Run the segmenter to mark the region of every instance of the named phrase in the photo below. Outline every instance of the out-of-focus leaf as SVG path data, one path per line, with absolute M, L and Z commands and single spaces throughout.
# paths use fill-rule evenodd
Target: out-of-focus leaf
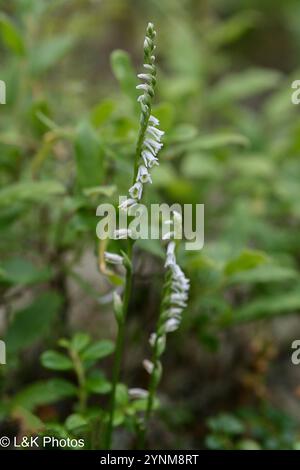
M 281 78 L 281 73 L 277 71 L 268 69 L 248 69 L 248 70 L 230 75 L 228 75 L 216 85 L 212 94 L 211 95 L 211 99 L 214 104 L 216 103 L 219 105 L 224 102 L 229 102 L 248 98 L 267 91 L 271 90 L 277 86 Z
M 23 55 L 25 52 L 25 47 L 22 35 L 18 28 L 14 23 L 9 17 L 9 16 L 3 13 L 0 13 L 0 33 L 4 42 L 15 54 L 19 55 Z
M 62 301 L 61 297 L 55 292 L 48 291 L 48 292 L 43 293 L 29 306 L 15 313 L 13 319 L 8 328 L 6 336 L 6 341 L 8 353 L 15 353 L 21 349 L 30 345 L 35 341 L 43 336 L 48 332 L 55 317 L 61 305 Z
M 74 44 L 74 37 L 67 35 L 55 36 L 57 37 L 48 38 L 36 44 L 36 45 L 32 50 L 30 56 L 30 65 L 33 72 L 38 74 L 46 71 L 55 64 L 71 49 Z
M 39 406 L 56 402 L 62 399 L 74 396 L 77 394 L 77 390 L 75 386 L 69 382 L 63 379 L 51 379 L 46 381 L 40 381 L 28 386 L 16 395 L 15 396 L 12 403 L 13 407 L 21 406 L 29 410 L 32 410 Z
M 254 250 L 244 250 L 237 258 L 231 260 L 227 263 L 224 268 L 224 273 L 228 276 L 230 276 L 240 272 L 241 271 L 252 269 L 259 265 L 267 262 L 268 258 L 265 253 Z
M 111 66 L 115 76 L 119 82 L 121 87 L 123 91 L 134 103 L 136 106 L 136 100 L 138 95 L 138 91 L 136 89 L 137 81 L 136 74 L 133 68 L 130 57 L 126 51 L 120 50 L 115 50 L 111 55 Z
M 73 364 L 70 358 L 63 354 L 56 351 L 48 350 L 50 351 L 45 351 L 41 356 L 41 362 L 44 367 L 49 369 L 56 370 L 70 370 L 73 368 Z
M 118 406 L 123 407 L 127 405 L 129 401 L 128 389 L 125 384 L 119 383 L 116 388 L 116 404 L 117 402 Z
M 116 107 L 116 102 L 110 99 L 109 99 L 101 101 L 97 106 L 95 106 L 92 110 L 90 116 L 91 121 L 94 126 L 96 127 L 100 126 L 110 118 Z
M 110 392 L 111 388 L 111 383 L 105 378 L 104 374 L 100 371 L 93 371 L 88 377 L 86 381 L 86 387 L 89 392 L 99 394 L 105 394 Z
M 234 416 L 226 413 L 222 413 L 216 417 L 208 419 L 208 426 L 213 432 L 217 432 L 232 435 L 238 435 L 243 433 L 245 429 L 243 422 Z
M 65 193 L 65 188 L 58 182 L 49 180 L 47 181 L 26 181 L 13 184 L 5 188 L 0 191 L 0 208 L 7 207 L 16 204 L 20 203 L 43 202 L 47 202 L 49 198 L 54 196 L 61 195 Z
M 153 107 L 153 113 L 160 123 L 160 128 L 164 130 L 166 132 L 171 129 L 174 123 L 176 113 L 175 108 L 171 103 L 167 102 L 163 102 Z
M 87 419 L 82 416 L 78 414 L 72 414 L 66 419 L 65 424 L 66 428 L 70 431 L 72 431 L 76 429 L 81 428 L 87 425 L 88 424 Z
M 84 189 L 83 192 L 85 196 L 104 195 L 108 197 L 111 197 L 116 191 L 117 187 L 113 185 L 109 186 L 101 186 Z
M 80 188 L 95 187 L 100 185 L 103 180 L 104 175 L 103 168 L 103 164 L 104 150 L 97 133 L 88 121 L 83 121 L 77 128 L 75 139 L 75 153 L 77 172 L 77 181 Z
M 24 433 L 31 435 L 31 434 L 41 432 L 44 428 L 45 426 L 41 419 L 40 419 L 30 411 L 29 410 L 24 408 L 25 407 L 18 406 L 13 410 L 12 414 L 12 418 L 22 423 L 22 429 Z
M 282 314 L 294 313 L 300 310 L 300 293 L 299 288 L 287 293 L 285 292 L 277 293 L 270 296 L 261 297 L 238 309 L 236 309 L 232 316 L 231 321 L 235 323 L 252 321 L 271 317 Z
M 232 283 L 256 283 L 279 282 L 283 282 L 295 280 L 299 275 L 296 270 L 290 268 L 278 266 L 270 264 L 265 264 L 249 270 L 237 273 L 230 277 L 229 282 Z
M 239 134 L 221 133 L 218 133 L 199 137 L 187 145 L 190 150 L 210 150 L 218 148 L 225 147 L 231 145 L 238 145 L 244 147 L 249 146 L 249 140 L 244 136 Z
M 202 153 L 201 151 L 196 153 L 192 153 L 186 156 L 183 161 L 181 168 L 183 175 L 189 178 L 197 178 L 201 177 L 203 178 L 207 177 L 215 179 L 220 175 L 220 166 L 217 162 L 211 155 Z
M 71 348 L 77 352 L 81 352 L 84 348 L 86 348 L 91 341 L 90 336 L 87 334 L 83 332 L 79 332 L 75 334 L 70 343 Z
M 50 279 L 52 275 L 51 271 L 49 267 L 43 269 L 39 269 L 32 263 L 25 259 L 16 257 L 15 258 L 11 258 L 2 263 L 1 269 L 3 270 L 3 274 L 0 277 L 0 281 L 1 283 L 1 278 L 6 282 L 14 284 L 20 284 L 25 285 L 34 284 L 39 282 L 43 282 Z
M 105 357 L 113 353 L 114 349 L 114 344 L 112 341 L 108 340 L 101 340 L 92 344 L 86 348 L 85 347 L 84 351 L 80 354 L 82 361 L 92 361 L 100 359 Z

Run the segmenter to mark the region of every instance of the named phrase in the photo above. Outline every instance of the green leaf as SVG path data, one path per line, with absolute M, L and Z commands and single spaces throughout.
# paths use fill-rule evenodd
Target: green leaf
M 74 38 L 69 35 L 63 35 L 57 36 L 36 42 L 36 46 L 32 49 L 30 57 L 30 63 L 31 69 L 33 73 L 39 74 L 46 71 L 53 66 L 60 60 L 61 60 L 66 53 L 70 51 L 70 50 L 74 44 Z
M 0 13 L 0 32 L 3 40 L 6 45 L 14 52 L 18 55 L 24 55 L 25 47 L 21 32 L 9 17 L 5 13 Z
M 77 352 L 81 352 L 90 342 L 91 340 L 89 335 L 85 333 L 81 332 L 75 334 L 70 343 L 71 348 Z
M 129 402 L 129 399 L 128 390 L 127 386 L 121 383 L 118 383 L 116 389 L 116 402 L 118 405 L 118 406 L 122 407 L 126 406 Z
M 46 281 L 50 279 L 52 274 L 49 268 L 41 269 L 43 270 L 38 269 L 35 265 L 27 260 L 22 258 L 11 258 L 3 263 L 1 267 L 4 271 L 1 277 L 7 282 L 15 284 L 28 285 Z
M 108 340 L 101 340 L 99 341 L 94 343 L 87 347 L 80 355 L 82 361 L 94 361 L 105 357 L 113 353 L 114 349 L 114 344 L 112 341 Z
M 53 403 L 65 398 L 76 396 L 77 390 L 75 386 L 69 382 L 65 380 L 61 379 L 51 379 L 47 381 L 40 381 L 33 384 L 27 387 L 17 394 L 14 398 L 12 403 L 12 407 L 21 406 L 27 409 L 32 410 L 38 406 Z
M 235 274 L 229 279 L 229 283 L 257 283 L 280 282 L 284 282 L 293 280 L 298 279 L 299 275 L 297 271 L 291 268 L 284 267 L 278 266 L 271 264 L 262 265 L 246 271 Z
M 183 175 L 189 178 L 200 178 L 198 177 L 206 178 L 215 179 L 219 177 L 221 173 L 221 169 L 219 164 L 211 155 L 198 152 L 187 155 L 184 159 L 181 168 Z
M 283 292 L 259 298 L 236 310 L 232 316 L 231 321 L 235 323 L 252 321 L 260 319 L 266 319 L 276 315 L 294 313 L 300 309 L 300 290 L 298 289 L 287 293 Z
M 72 431 L 78 428 L 80 428 L 86 426 L 88 423 L 86 419 L 82 416 L 78 414 L 72 414 L 66 419 L 65 424 L 66 428 L 70 431 Z
M 61 297 L 54 292 L 49 291 L 41 294 L 30 306 L 16 312 L 11 323 L 8 328 L 6 336 L 6 341 L 8 353 L 15 353 L 24 348 L 32 344 L 33 342 L 42 337 L 48 332 L 61 305 L 62 301 Z
M 103 195 L 109 197 L 111 197 L 116 191 L 117 187 L 113 185 L 109 185 L 111 186 L 100 186 L 88 188 L 83 190 L 83 194 L 86 196 L 92 196 Z
M 256 68 L 258 69 L 250 69 L 239 73 L 235 73 L 231 75 L 228 75 L 216 85 L 211 96 L 214 104 L 218 104 L 219 106 L 224 102 L 230 102 L 237 100 L 245 99 L 270 90 L 277 86 L 282 76 L 280 72 L 273 70 Z
M 243 433 L 245 429 L 244 425 L 239 419 L 232 415 L 226 413 L 222 413 L 216 417 L 208 419 L 208 425 L 211 430 L 218 433 L 223 433 L 231 435 L 238 435 Z
M 47 181 L 26 181 L 13 184 L 4 189 L 0 190 L 0 208 L 9 207 L 15 204 L 20 203 L 34 203 L 49 202 L 49 198 L 59 195 L 63 195 L 65 192 L 65 188 L 58 182 L 49 180 Z
M 73 364 L 70 358 L 63 354 L 55 351 L 49 350 L 50 351 L 45 351 L 41 356 L 41 362 L 44 367 L 49 369 L 56 370 L 68 370 L 73 369 Z
M 99 394 L 105 394 L 110 392 L 112 387 L 110 382 L 105 378 L 104 374 L 100 371 L 93 371 L 89 376 L 87 379 L 86 383 L 86 387 L 89 392 Z
M 99 138 L 96 132 L 88 121 L 83 121 L 77 128 L 75 140 L 75 153 L 77 172 L 77 181 L 80 188 L 92 187 L 99 186 L 103 180 L 104 175 L 103 172 L 103 163 L 104 151 Z
M 136 74 L 133 68 L 129 54 L 127 52 L 120 50 L 115 50 L 111 55 L 111 65 L 113 72 L 115 76 L 119 82 L 122 90 L 132 101 L 136 106 L 136 100 L 138 95 L 138 91 L 136 89 L 137 81 Z
M 215 133 L 217 134 L 212 134 L 204 136 L 201 136 L 191 142 L 188 147 L 191 150 L 210 150 L 225 147 L 231 145 L 237 145 L 245 147 L 249 145 L 249 141 L 247 137 L 239 134 L 223 133 Z
M 109 99 L 105 100 L 104 100 L 92 109 L 91 114 L 91 121 L 94 126 L 97 127 L 101 126 L 104 123 L 109 119 L 116 108 L 116 102 Z
M 255 268 L 257 266 L 267 262 L 268 258 L 266 254 L 262 252 L 254 250 L 244 250 L 238 257 L 230 261 L 225 265 L 224 270 L 225 275 L 229 276 L 237 273 L 243 271 Z

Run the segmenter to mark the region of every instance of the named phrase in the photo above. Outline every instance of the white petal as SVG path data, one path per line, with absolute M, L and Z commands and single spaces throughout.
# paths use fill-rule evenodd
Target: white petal
M 129 393 L 130 398 L 136 399 L 140 399 L 147 398 L 148 396 L 148 391 L 144 389 L 140 388 L 133 388 L 128 390 L 128 395 Z

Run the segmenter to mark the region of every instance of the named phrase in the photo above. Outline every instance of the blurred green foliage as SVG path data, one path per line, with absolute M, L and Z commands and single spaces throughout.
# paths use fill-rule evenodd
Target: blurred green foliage
M 79 352 L 81 368 L 91 359 L 93 373 L 88 379 L 88 394 L 107 393 L 111 383 L 96 366 L 101 358 L 107 335 L 103 303 L 99 302 L 106 284 L 101 277 L 97 289 L 76 270 L 84 253 L 97 250 L 95 209 L 104 201 L 116 203 L 119 194 L 125 194 L 131 174 L 138 119 L 136 100 L 136 66 L 140 64 L 141 40 L 147 20 L 154 20 L 158 33 L 158 60 L 160 67 L 156 113 L 166 134 L 160 167 L 153 172 L 154 185 L 147 192 L 145 200 L 205 204 L 205 248 L 200 252 L 181 252 L 180 262 L 191 280 L 191 297 L 181 333 L 177 335 L 173 352 L 178 358 L 188 342 L 196 341 L 198 348 L 208 348 L 212 353 L 217 350 L 221 332 L 244 323 L 267 329 L 272 317 L 300 312 L 300 274 L 299 255 L 300 195 L 300 120 L 298 110 L 290 101 L 291 82 L 298 77 L 299 31 L 297 22 L 300 6 L 298 1 L 174 0 L 157 1 L 13 0 L 1 3 L 0 26 L 1 78 L 7 84 L 7 105 L 1 105 L 0 126 L 0 257 L 1 335 L 7 342 L 8 364 L 0 369 L 2 401 L 0 411 L 3 420 L 18 419 L 24 429 L 42 429 L 45 423 L 61 437 L 89 426 L 88 416 L 104 421 L 102 404 L 89 397 L 83 414 L 77 408 L 78 385 L 75 379 L 54 378 L 35 366 L 35 351 L 42 352 L 42 364 L 53 371 L 68 371 L 75 367 L 72 360 L 53 349 L 60 337 L 72 338 L 60 346 Z M 296 448 L 299 438 L 271 412 L 267 417 L 249 413 L 240 418 L 229 412 L 209 421 L 209 433 L 206 442 L 209 448 Z M 83 297 L 98 301 L 101 330 L 92 329 L 95 343 L 83 333 L 72 336 L 68 283 L 72 278 Z M 130 432 L 134 426 L 133 415 L 144 406 L 139 402 L 129 402 L 127 388 L 121 383 L 119 392 L 120 410 L 115 425 L 126 423 Z M 140 257 L 162 265 L 160 244 L 140 244 Z M 144 317 L 147 328 L 156 320 L 155 310 L 138 299 L 131 309 Z M 40 407 L 67 400 L 70 414 L 51 409 L 46 412 Z M 197 438 L 190 435 L 187 446 L 200 446 Z M 275 422 L 265 433 L 265 419 Z M 110 276 L 110 283 L 119 283 L 119 278 Z M 140 293 L 150 299 L 149 289 Z M 84 312 L 87 324 L 94 321 Z M 29 359 L 22 371 L 25 353 Z M 84 358 L 91 348 L 93 357 Z M 175 435 L 171 445 L 178 445 Z M 91 435 L 90 446 L 96 445 Z

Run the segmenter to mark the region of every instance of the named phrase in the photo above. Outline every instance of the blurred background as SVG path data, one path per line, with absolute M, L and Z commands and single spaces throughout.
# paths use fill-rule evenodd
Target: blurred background
M 51 428 L 59 435 L 80 435 L 86 423 L 76 421 L 76 376 L 67 363 L 50 364 L 39 356 L 47 350 L 61 351 L 67 345 L 59 340 L 83 331 L 108 350 L 90 357 L 94 375 L 89 378 L 89 404 L 84 417 L 95 415 L 100 423 L 107 406 L 112 359 L 109 346 L 117 331 L 112 310 L 112 291 L 122 283 L 122 273 L 100 272 L 102 247 L 96 237 L 96 207 L 103 202 L 117 203 L 119 194 L 126 194 L 133 169 L 133 158 L 138 126 L 136 74 L 141 72 L 143 40 L 147 23 L 153 20 L 157 33 L 158 80 L 154 111 L 165 134 L 160 166 L 153 172 L 153 186 L 146 191 L 146 202 L 205 203 L 205 245 L 203 251 L 180 251 L 179 261 L 191 282 L 191 295 L 180 330 L 170 336 L 163 360 L 163 376 L 159 391 L 160 406 L 152 420 L 148 446 L 157 449 L 300 449 L 300 366 L 291 364 L 292 342 L 300 337 L 300 267 L 299 244 L 300 212 L 300 122 L 298 106 L 291 104 L 291 81 L 299 79 L 300 7 L 298 0 L 135 0 L 1 0 L 0 19 L 0 79 L 6 82 L 6 104 L 0 106 L 0 337 L 7 342 L 7 365 L 0 365 L 0 433 L 7 436 Z M 116 425 L 115 447 L 135 448 L 134 417 L 141 411 L 128 400 L 126 385 L 147 387 L 148 377 L 140 364 L 149 354 L 148 339 L 157 319 L 163 275 L 164 252 L 159 242 L 136 243 L 133 293 L 129 312 L 123 368 Z M 119 251 L 120 243 L 110 242 L 109 251 Z

